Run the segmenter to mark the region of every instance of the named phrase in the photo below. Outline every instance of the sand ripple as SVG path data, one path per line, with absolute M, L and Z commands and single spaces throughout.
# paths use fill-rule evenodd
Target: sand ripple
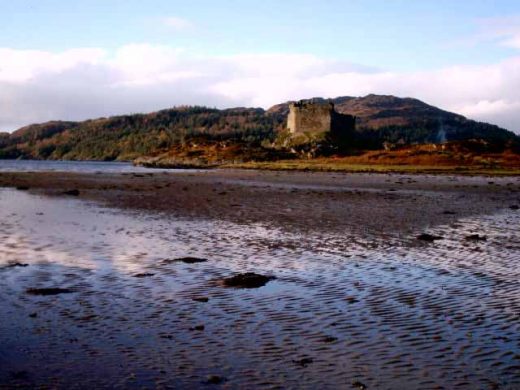
M 346 231 L 342 234 L 293 234 L 265 225 L 244 226 L 214 221 L 181 221 L 165 216 L 102 208 L 73 199 L 49 199 L 9 190 L 0 191 L 0 387 L 45 385 L 58 388 L 131 387 L 185 387 L 218 386 L 226 388 L 309 388 L 428 389 L 520 389 L 520 235 L 520 213 L 508 210 L 489 216 L 459 219 L 454 225 L 432 227 L 428 232 L 445 238 L 429 244 L 417 240 L 415 235 L 376 237 Z M 259 289 L 229 289 L 221 287 L 220 279 L 248 270 L 277 277 Z M 70 288 L 72 293 L 49 296 L 27 295 L 27 288 Z M 208 262 L 188 264 L 163 260 L 186 256 L 203 257 Z M 464 238 L 472 234 L 486 235 L 487 241 L 469 241 Z M 28 267 L 7 267 L 10 262 L 28 263 Z

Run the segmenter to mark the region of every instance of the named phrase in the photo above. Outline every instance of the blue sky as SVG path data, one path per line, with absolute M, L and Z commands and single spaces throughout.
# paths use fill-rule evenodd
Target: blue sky
M 520 76 L 516 70 L 520 53 L 520 1 L 450 0 L 411 0 L 247 1 L 230 0 L 214 1 L 115 1 L 0 0 L 0 83 L 7 83 L 0 98 L 7 108 L 0 108 L 0 130 L 9 130 L 28 122 L 52 119 L 76 119 L 121 113 L 127 110 L 135 112 L 152 110 L 179 104 L 205 104 L 220 107 L 232 105 L 254 105 L 267 107 L 282 100 L 321 95 L 360 95 L 369 92 L 416 96 L 434 104 L 482 120 L 489 120 L 515 130 L 520 130 L 520 119 L 513 114 L 520 108 Z M 32 106 L 34 113 L 21 116 L 20 105 Z M 88 92 L 85 97 L 79 89 L 104 88 L 104 93 Z M 445 85 L 428 88 L 428 81 L 445 80 Z M 285 90 L 280 84 L 280 80 L 288 80 Z M 84 85 L 79 84 L 80 79 L 90 80 Z M 454 91 L 446 91 L 450 85 L 455 86 Z
M 520 2 L 511 0 L 507 1 L 474 0 L 470 1 L 370 0 L 345 1 L 331 0 L 322 2 L 302 0 L 225 1 L 168 1 L 102 0 L 90 1 L 38 0 L 2 1 L 0 46 L 24 49 L 62 50 L 74 47 L 101 47 L 113 49 L 128 43 L 144 42 L 185 47 L 206 54 L 234 54 L 246 51 L 265 52 L 302 52 L 343 59 L 369 66 L 398 69 L 430 68 L 455 63 L 487 63 L 512 55 L 512 49 L 494 45 L 490 42 L 471 43 L 471 37 L 478 32 L 478 20 L 520 13 Z M 170 15 L 187 21 L 194 26 L 181 32 L 160 23 L 162 19 Z

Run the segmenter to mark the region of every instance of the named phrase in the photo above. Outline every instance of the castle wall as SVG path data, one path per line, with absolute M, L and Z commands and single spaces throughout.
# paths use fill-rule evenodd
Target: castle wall
M 319 133 L 331 131 L 332 117 L 333 109 L 331 105 L 327 105 L 307 103 L 296 103 L 290 105 L 290 109 L 287 127 L 291 133 Z
M 333 111 L 331 121 L 331 132 L 341 136 L 345 136 L 350 135 L 355 130 L 356 122 L 356 117 L 351 115 L 341 114 Z
M 325 133 L 329 132 L 333 135 L 346 135 L 355 129 L 355 117 L 350 115 L 341 114 L 336 112 L 332 103 L 314 103 L 311 101 L 301 101 L 289 104 L 289 113 L 287 121 L 287 127 L 290 132 L 294 134 L 312 134 Z

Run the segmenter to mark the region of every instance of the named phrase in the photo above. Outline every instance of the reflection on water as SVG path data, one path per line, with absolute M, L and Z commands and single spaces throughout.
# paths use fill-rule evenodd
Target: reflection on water
M 199 387 L 215 374 L 226 387 L 351 388 L 356 381 L 370 388 L 426 389 L 431 388 L 519 388 L 519 374 L 520 252 L 520 213 L 515 212 L 458 221 L 455 225 L 437 227 L 431 231 L 446 238 L 433 244 L 421 244 L 412 237 L 363 238 L 349 232 L 339 235 L 313 233 L 301 236 L 267 226 L 241 226 L 215 221 L 176 220 L 166 216 L 103 208 L 74 199 L 53 199 L 2 188 L 0 202 L 0 384 L 70 388 L 80 383 L 82 387 Z M 225 289 L 216 282 L 222 278 L 245 270 L 275 275 L 278 279 L 261 288 L 248 290 Z M 64 287 L 73 289 L 74 293 L 54 296 L 33 296 L 25 293 L 28 288 Z M 167 263 L 163 260 L 182 256 L 205 257 L 209 262 L 195 264 Z M 487 241 L 474 242 L 463 239 L 471 233 L 486 234 Z M 8 266 L 17 262 L 28 267 Z M 207 297 L 208 302 L 193 299 Z
M 93 173 L 100 172 L 108 173 L 135 172 L 151 172 L 164 171 L 161 169 L 152 169 L 136 166 L 129 162 L 122 162 L 82 161 L 61 161 L 39 160 L 4 160 L 0 159 L 0 172 L 40 172 L 45 171 L 68 172 Z M 167 172 L 182 171 L 186 170 L 174 169 Z

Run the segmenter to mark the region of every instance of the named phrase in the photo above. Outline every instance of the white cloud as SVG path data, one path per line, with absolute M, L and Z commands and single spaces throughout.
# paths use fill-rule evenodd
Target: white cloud
M 164 25 L 168 27 L 178 31 L 187 30 L 193 28 L 193 23 L 185 19 L 178 17 L 173 16 L 171 17 L 167 17 L 163 19 L 163 21 Z
M 518 32 L 518 34 L 506 40 L 502 43 L 506 46 L 512 47 L 515 48 L 520 49 L 520 32 Z
M 477 40 L 490 40 L 495 42 L 502 46 L 508 47 L 516 49 L 520 49 L 520 15 L 510 15 L 512 16 L 480 19 L 478 22 L 480 29 L 480 33 L 476 35 Z
M 151 84 L 163 81 L 166 76 L 178 67 L 183 49 L 160 45 L 138 44 L 131 44 L 122 47 L 116 50 L 114 56 L 106 61 L 107 64 L 120 72 L 124 83 L 135 84 Z M 186 73 L 183 69 L 181 72 Z
M 459 110 L 460 112 L 469 117 L 479 119 L 493 123 L 500 123 L 503 127 L 511 129 L 516 129 L 518 134 L 520 135 L 518 114 L 520 111 L 520 99 L 511 101 L 512 100 L 503 100 L 499 99 L 494 101 L 486 100 L 482 100 L 466 106 L 461 106 Z
M 218 107 L 247 106 L 267 107 L 283 101 L 317 96 L 332 97 L 344 95 L 358 96 L 373 93 L 416 97 L 444 109 L 457 112 L 475 119 L 492 122 L 513 130 L 520 131 L 520 57 L 514 57 L 496 64 L 479 66 L 457 66 L 422 72 L 390 72 L 304 54 L 243 54 L 232 56 L 200 56 L 180 48 L 143 44 L 132 44 L 121 47 L 113 52 L 95 48 L 70 50 L 58 53 L 4 49 L 0 49 L 0 130 L 12 130 L 23 125 L 55 119 L 77 120 L 123 113 L 146 112 L 182 104 L 205 105 Z
M 19 82 L 25 82 L 41 73 L 52 72 L 58 73 L 77 66 L 81 64 L 96 64 L 107 55 L 103 49 L 89 48 L 73 49 L 64 51 L 60 53 L 53 53 L 44 51 L 30 50 L 16 50 L 8 48 L 0 48 L 0 81 Z

